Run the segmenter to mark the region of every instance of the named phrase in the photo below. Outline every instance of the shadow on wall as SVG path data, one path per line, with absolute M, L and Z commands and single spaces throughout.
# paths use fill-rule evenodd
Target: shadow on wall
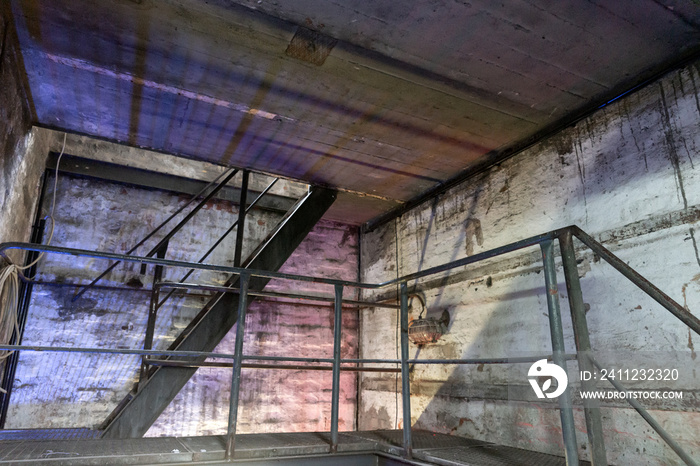
M 700 148 L 697 130 L 700 111 L 692 82 L 700 77 L 692 66 L 621 100 L 443 197 L 431 206 L 409 212 L 399 222 L 398 247 L 381 236 L 379 249 L 398 249 L 401 273 L 421 270 L 557 228 L 575 224 L 598 237 L 624 261 L 692 312 L 700 302 L 700 264 L 694 232 L 698 220 L 698 174 L 693 158 Z M 408 289 L 425 293 L 432 317 L 448 309 L 452 318 L 451 329 L 437 344 L 410 352 L 424 358 L 464 358 L 529 356 L 552 353 L 540 249 L 533 248 L 480 263 L 448 276 L 437 276 Z M 675 367 L 685 374 L 669 388 L 683 390 L 684 400 L 643 402 L 691 455 L 698 454 L 698 367 L 694 346 L 695 336 L 681 323 L 606 264 L 576 243 L 592 344 L 604 365 L 622 369 Z M 563 455 L 558 405 L 538 402 L 527 381 L 528 364 L 468 366 L 417 366 L 411 374 L 413 418 L 417 427 Z M 673 464 L 677 457 L 622 399 L 604 405 L 602 414 L 609 461 L 618 464 Z M 376 413 L 393 401 L 393 384 L 365 378 L 365 405 Z M 564 283 L 559 284 L 567 353 L 575 350 Z M 582 413 L 577 407 L 575 417 L 580 453 L 587 458 L 587 441 Z M 380 270 L 382 262 L 373 258 L 367 268 L 369 276 Z M 569 363 L 569 379 L 578 381 L 577 364 Z M 630 383 L 630 388 L 656 388 L 647 384 Z
M 676 368 L 680 373 L 678 380 L 667 382 L 620 381 L 632 390 L 681 390 L 686 398 L 679 400 L 646 400 L 642 403 L 691 454 L 700 447 L 696 434 L 700 420 L 696 401 L 698 390 L 697 364 L 689 329 L 606 264 L 595 261 L 593 254 L 580 254 L 584 299 L 590 310 L 587 315 L 596 357 L 607 369 Z M 414 427 L 468 437 L 561 455 L 563 450 L 558 404 L 554 401 L 538 400 L 528 383 L 527 372 L 531 364 L 517 364 L 446 366 L 417 365 L 411 375 Z M 508 275 L 496 263 L 491 280 L 478 279 L 426 290 L 429 308 L 433 297 L 441 296 L 451 303 L 452 329 L 435 344 L 423 347 L 422 358 L 489 358 L 531 356 L 551 354 L 551 348 L 544 280 L 537 251 L 529 255 L 530 265 Z M 630 458 L 628 451 L 645 451 L 641 464 L 673 464 L 675 455 L 623 399 L 604 403 L 602 412 L 609 460 L 624 465 Z M 581 453 L 586 459 L 588 450 L 585 423 L 578 393 L 580 382 L 577 364 L 572 360 L 568 365 L 568 374 L 575 401 L 575 419 Z M 575 352 L 564 282 L 559 284 L 567 354 Z M 668 242 L 659 241 L 637 249 L 671 252 Z M 677 243 L 685 238 L 685 226 L 672 233 Z M 613 390 L 607 382 L 600 382 L 595 386 L 605 390 Z M 637 251 L 628 250 L 623 255 L 642 255 Z M 419 352 L 412 346 L 411 356 Z M 662 275 L 650 279 L 663 280 Z
M 109 261 L 52 254 L 45 256 L 39 264 L 37 279 L 57 284 L 34 286 L 23 341 L 27 345 L 118 348 L 139 349 L 143 344 L 150 295 L 148 291 L 153 275 L 150 267 L 146 275 L 141 275 L 138 264 L 121 264 L 98 284 L 104 286 L 118 286 L 120 289 L 92 289 L 77 301 L 72 301 L 75 290 L 69 283 L 88 283 L 109 266 Z M 93 427 L 100 424 L 136 381 L 139 366 L 138 357 L 111 357 L 93 354 L 21 352 L 6 428 Z M 62 174 L 59 178 L 55 215 L 56 228 L 52 244 L 91 250 L 120 252 L 129 249 L 188 199 L 169 192 L 141 188 Z M 214 201 L 205 206 L 170 242 L 167 258 L 178 260 L 197 260 L 237 217 L 237 209 L 228 201 Z M 167 347 L 203 307 L 204 298 L 200 296 L 176 297 L 159 310 L 155 331 L 155 349 Z M 250 227 L 244 241 L 244 253 L 251 251 L 276 223 L 280 215 L 256 210 L 249 219 Z M 209 262 L 231 265 L 236 237 L 231 235 L 217 248 L 217 255 Z M 191 280 L 220 283 L 222 274 L 198 273 Z M 166 267 L 164 280 L 179 280 L 185 271 Z M 147 251 L 159 240 L 159 236 L 148 241 L 137 253 Z M 174 221 L 173 225 L 186 214 L 182 212 Z M 44 212 L 51 207 L 43 205 Z

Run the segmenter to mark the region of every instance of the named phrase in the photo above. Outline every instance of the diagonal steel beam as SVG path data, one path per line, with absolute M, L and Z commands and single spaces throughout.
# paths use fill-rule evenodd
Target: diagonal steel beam
M 103 424 L 103 438 L 128 438 L 141 437 L 148 429 L 197 370 L 193 369 L 174 367 L 156 367 L 138 392 L 128 395 Z M 279 269 L 320 219 L 336 198 L 336 192 L 328 189 L 320 188 L 312 188 L 283 218 L 278 226 L 249 257 L 244 266 L 248 268 L 275 271 Z M 212 351 L 235 324 L 238 313 L 238 299 L 236 294 L 216 294 L 169 348 L 172 349 L 202 351 Z M 249 286 L 252 292 L 262 290 L 270 279 L 262 277 L 251 277 Z M 228 281 L 228 286 L 235 285 L 238 281 L 237 275 Z

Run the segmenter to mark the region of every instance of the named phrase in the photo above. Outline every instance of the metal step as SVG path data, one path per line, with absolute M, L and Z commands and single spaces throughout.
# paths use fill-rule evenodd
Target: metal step
M 103 438 L 135 438 L 143 436 L 149 428 L 197 370 L 172 367 L 154 367 L 138 392 L 133 392 L 123 399 L 102 425 Z M 329 189 L 314 187 L 287 213 L 278 226 L 250 256 L 243 266 L 247 268 L 271 271 L 277 271 L 303 240 L 335 200 L 336 192 Z M 168 350 L 211 352 L 235 324 L 237 319 L 238 295 L 229 294 L 215 295 L 176 340 Z M 262 290 L 270 279 L 260 277 L 250 277 L 250 290 Z M 237 276 L 231 278 L 227 285 L 234 286 L 238 280 Z

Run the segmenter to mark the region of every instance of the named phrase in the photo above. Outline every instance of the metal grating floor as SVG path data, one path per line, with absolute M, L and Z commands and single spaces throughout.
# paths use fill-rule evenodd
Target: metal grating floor
M 556 466 L 565 465 L 565 460 L 561 457 L 504 446 L 494 444 L 465 447 L 458 447 L 446 449 L 428 450 L 414 455 L 426 461 L 443 465 L 468 465 L 491 466 L 519 466 L 523 465 Z M 581 461 L 581 465 L 587 465 L 591 463 Z
M 6 441 L 29 440 L 75 440 L 82 439 L 99 438 L 101 431 L 84 428 L 68 428 L 64 429 L 28 429 L 6 430 L 0 430 L 0 442 Z
M 413 431 L 415 463 L 402 460 L 401 431 L 348 432 L 339 434 L 338 455 L 328 456 L 329 433 L 297 433 L 243 434 L 236 437 L 236 460 L 242 464 L 267 459 L 279 464 L 427 464 L 450 466 L 565 465 L 564 458 L 485 442 L 423 431 Z M 225 438 L 220 436 L 171 438 L 105 439 L 74 437 L 67 439 L 56 439 L 57 433 L 37 431 L 33 438 L 11 439 L 13 430 L 0 433 L 0 464 L 27 465 L 177 464 L 197 464 L 201 462 L 221 462 L 224 457 Z M 88 432 L 60 432 L 66 435 L 92 435 Z M 31 431 L 23 431 L 26 436 Z

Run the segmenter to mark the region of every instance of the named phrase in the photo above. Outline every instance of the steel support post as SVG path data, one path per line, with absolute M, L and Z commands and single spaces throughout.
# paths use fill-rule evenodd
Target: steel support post
M 160 288 L 157 284 L 162 281 L 163 269 L 163 265 L 155 265 L 150 304 L 144 343 L 144 350 L 151 350 L 152 348 L 155 330 L 155 325 L 158 308 L 159 296 Z M 142 356 L 140 375 L 137 390 L 140 390 L 147 379 L 149 366 L 145 363 L 146 356 Z M 156 253 L 158 259 L 164 259 L 165 257 L 169 242 L 165 242 L 162 247 Z
M 565 371 L 567 370 L 564 340 L 556 272 L 554 260 L 554 249 L 552 240 L 545 240 L 540 244 L 543 258 L 550 329 L 553 354 L 553 362 Z M 560 413 L 565 450 L 566 466 L 578 466 L 579 462 L 571 393 L 568 387 L 559 398 Z
M 591 346 L 580 282 L 579 278 L 573 239 L 571 231 L 567 228 L 559 238 L 559 240 L 568 296 L 578 357 L 579 370 L 594 372 L 594 367 L 589 358 Z M 600 408 L 594 400 L 583 399 L 584 409 L 592 466 L 607 465 L 606 451 L 604 441 Z M 591 391 L 594 387 L 590 381 L 581 381 L 583 390 Z
M 235 451 L 235 439 L 240 389 L 244 334 L 245 328 L 245 321 L 247 306 L 247 292 L 250 279 L 250 275 L 246 273 L 240 274 L 240 288 L 236 334 L 232 378 L 230 398 L 228 431 L 226 449 L 226 459 L 232 459 Z
M 412 458 L 412 452 L 411 414 L 410 393 L 409 366 L 408 313 L 408 297 L 407 284 L 404 280 L 400 285 L 400 309 L 401 335 L 400 339 L 401 353 L 402 402 L 403 416 L 403 442 L 404 454 L 406 458 Z
M 245 170 L 242 173 L 242 179 L 239 209 L 239 214 L 237 224 L 237 231 L 235 248 L 234 259 L 234 267 L 241 267 L 242 253 L 244 234 L 246 213 L 247 211 L 246 207 L 249 177 L 249 172 Z
M 342 305 L 343 285 L 335 285 L 334 322 L 334 342 L 333 363 L 332 386 L 331 426 L 331 442 L 330 453 L 337 453 L 338 437 L 339 399 L 340 383 L 341 340 L 342 322 Z
M 160 288 L 154 287 L 151 292 L 151 296 L 144 343 L 144 350 L 151 350 L 153 342 L 155 324 L 157 312 L 157 308 L 160 292 Z M 137 387 L 137 390 L 140 390 L 147 379 L 147 374 L 149 367 L 146 361 L 147 357 L 145 355 L 141 357 L 141 364 L 140 375 Z

